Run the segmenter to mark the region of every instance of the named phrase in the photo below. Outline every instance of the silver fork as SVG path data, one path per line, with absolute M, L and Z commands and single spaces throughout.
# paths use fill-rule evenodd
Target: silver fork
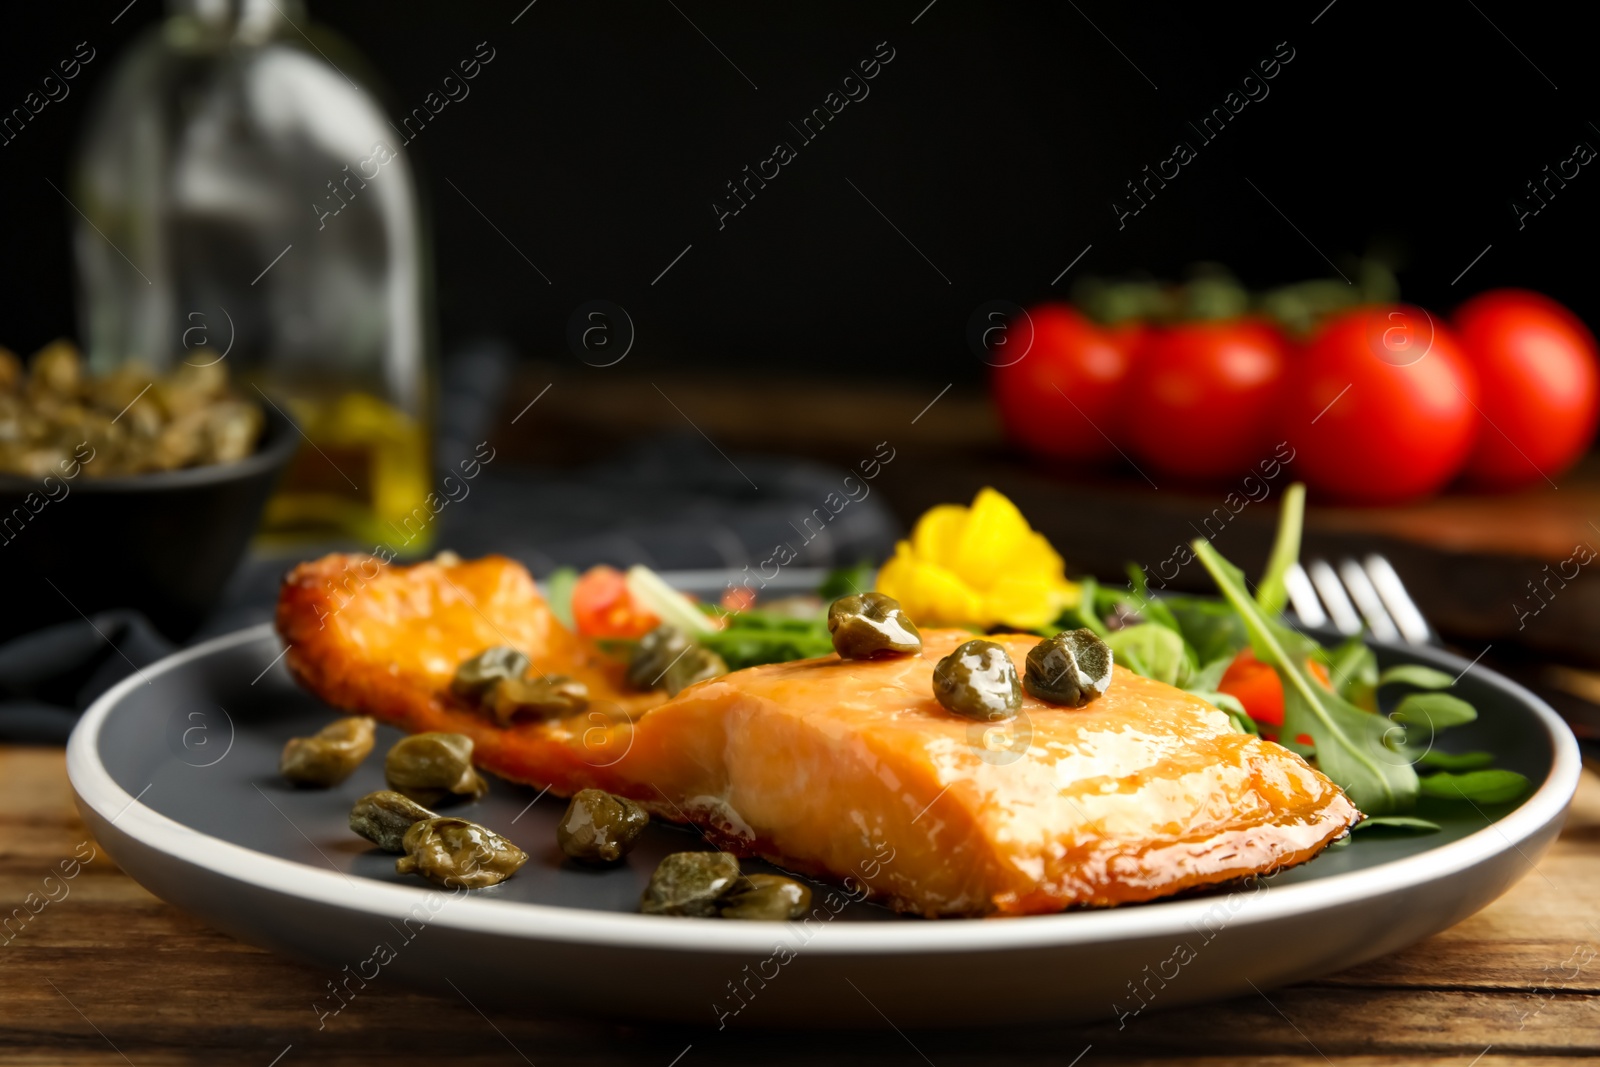
M 1379 642 L 1403 641 L 1413 645 L 1427 645 L 1433 640 L 1433 633 L 1391 563 L 1382 555 L 1372 553 L 1359 562 L 1353 558 L 1342 558 L 1336 567 L 1323 559 L 1312 559 L 1303 567 L 1298 562 L 1292 565 L 1285 578 L 1290 600 L 1300 621 L 1309 628 L 1330 624 L 1342 634 L 1355 634 L 1364 628 Z

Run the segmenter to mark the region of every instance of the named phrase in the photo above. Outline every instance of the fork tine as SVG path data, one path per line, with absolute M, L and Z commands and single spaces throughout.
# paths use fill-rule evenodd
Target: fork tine
M 1339 573 L 1352 599 L 1358 607 L 1373 638 L 1382 641 L 1399 641 L 1400 633 L 1367 573 L 1354 559 L 1346 558 L 1340 561 Z
M 1429 626 L 1392 564 L 1382 554 L 1370 554 L 1363 561 L 1364 568 L 1405 641 L 1414 645 L 1428 645 L 1432 636 Z
M 1328 618 L 1305 570 L 1298 561 L 1291 564 L 1285 575 L 1285 585 L 1292 605 L 1301 623 L 1307 627 L 1316 627 L 1325 626 L 1328 622 Z
M 1322 559 L 1313 559 L 1305 568 L 1337 631 L 1346 634 L 1356 634 L 1362 629 L 1362 621 L 1351 602 L 1339 577 L 1329 563 Z

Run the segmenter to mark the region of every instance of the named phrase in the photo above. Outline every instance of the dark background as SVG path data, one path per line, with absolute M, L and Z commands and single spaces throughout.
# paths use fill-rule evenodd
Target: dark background
M 310 14 L 370 60 L 392 111 L 410 110 L 484 40 L 497 57 L 411 144 L 431 207 L 444 349 L 470 336 L 503 335 L 526 354 L 566 359 L 564 326 L 577 304 L 601 297 L 624 305 L 639 330 L 631 368 L 726 369 L 745 376 L 839 373 L 871 377 L 976 380 L 982 369 L 963 341 L 968 315 L 990 298 L 1027 302 L 1067 292 L 1076 276 L 1145 270 L 1171 277 L 1196 260 L 1221 260 L 1256 287 L 1333 273 L 1320 250 L 1351 274 L 1354 258 L 1379 246 L 1399 250 L 1404 297 L 1443 312 L 1480 289 L 1513 284 L 1548 291 L 1594 323 L 1600 316 L 1589 259 L 1597 202 L 1589 167 L 1520 232 L 1509 203 L 1525 182 L 1600 136 L 1584 107 L 1594 99 L 1593 56 L 1575 9 L 1503 2 L 1397 5 L 1348 0 L 1287 5 L 1033 4 L 908 0 L 879 4 L 585 3 L 539 0 L 511 25 L 527 0 L 477 4 L 310 2 Z M 62 103 L 51 104 L 0 152 L 0 202 L 6 206 L 0 342 L 24 353 L 74 327 L 69 235 L 74 213 L 45 180 L 63 187 L 85 107 L 128 41 L 163 16 L 159 0 L 114 1 L 10 7 L 0 39 L 0 107 L 9 112 L 81 40 L 99 51 Z M 1214 143 L 1202 147 L 1185 122 L 1198 119 L 1286 40 L 1296 56 Z M 896 56 L 813 144 L 801 146 L 790 128 L 883 40 Z M 781 138 L 800 155 L 720 232 L 710 204 L 746 163 L 754 166 Z M 1182 137 L 1200 156 L 1120 232 L 1110 202 Z M 453 181 L 554 284 L 549 284 L 445 182 Z M 1050 283 L 1088 245 L 1094 246 L 1057 286 Z M 694 246 L 654 287 L 650 282 L 689 244 Z M 1490 244 L 1494 246 L 1457 285 L 1450 283 Z

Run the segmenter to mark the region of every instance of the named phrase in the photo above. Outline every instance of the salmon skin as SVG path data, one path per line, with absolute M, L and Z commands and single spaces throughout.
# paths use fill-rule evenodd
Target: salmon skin
M 501 557 L 395 568 L 363 556 L 333 556 L 296 567 L 285 579 L 276 617 L 291 672 L 306 688 L 336 707 L 375 716 L 410 731 L 449 730 L 472 736 L 479 765 L 504 777 L 566 795 L 590 786 L 633 798 L 662 819 L 693 824 L 730 851 L 824 878 L 850 879 L 896 910 L 928 916 L 1020 915 L 1137 902 L 1287 868 L 1310 859 L 1362 817 L 1338 787 L 1298 756 L 1273 743 L 1234 731 L 1227 715 L 1197 697 L 1117 666 L 1106 695 L 1082 708 L 1062 708 L 1025 696 L 1020 714 L 1008 723 L 975 723 L 944 710 L 931 693 L 932 667 L 972 634 L 956 630 L 927 630 L 919 656 L 866 661 L 828 657 L 750 668 L 694 685 L 673 698 L 627 690 L 619 667 L 557 622 L 522 566 Z M 590 708 L 568 719 L 499 726 L 449 693 L 457 664 L 494 645 L 512 645 L 530 656 L 535 672 L 572 675 L 590 686 Z M 1021 672 L 1036 635 L 996 635 Z

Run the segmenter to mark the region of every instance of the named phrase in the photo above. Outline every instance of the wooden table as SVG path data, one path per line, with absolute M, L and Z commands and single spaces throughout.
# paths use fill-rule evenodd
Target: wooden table
M 319 1033 L 310 1006 L 324 973 L 232 941 L 146 893 L 98 850 L 76 814 L 58 749 L 0 747 L 0 918 L 12 917 L 10 929 L 0 928 L 0 1063 L 53 1065 L 202 1063 L 294 1067 L 304 1064 L 640 1064 L 657 1067 L 763 1063 L 956 1065 L 1006 1063 L 1114 1064 L 1387 1065 L 1429 1063 L 1482 1067 L 1510 1064 L 1566 1064 L 1600 1057 L 1600 780 L 1587 770 L 1569 824 L 1553 851 L 1500 901 L 1458 926 L 1404 952 L 1329 978 L 1216 1005 L 1158 1013 L 1128 1023 L 995 1030 L 779 1034 L 607 1024 L 549 1018 L 531 1004 L 525 1013 L 481 1015 L 467 1003 L 377 983 Z M 95 855 L 69 882 L 45 881 L 65 859 Z M 20 924 L 12 914 L 32 893 L 37 911 Z

